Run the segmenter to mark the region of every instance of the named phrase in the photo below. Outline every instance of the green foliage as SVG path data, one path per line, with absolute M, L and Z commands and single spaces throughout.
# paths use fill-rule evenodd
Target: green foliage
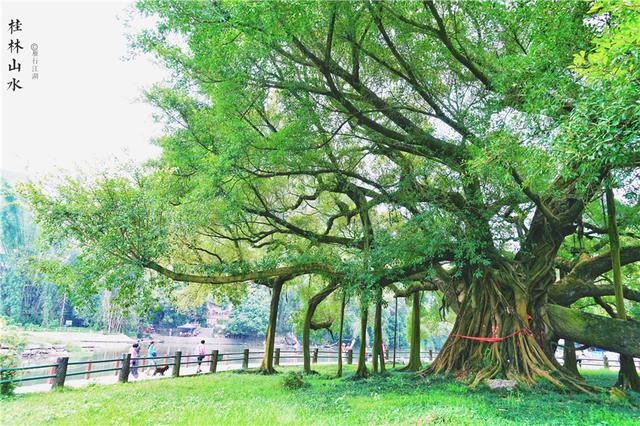
M 637 2 L 628 0 L 605 0 L 594 2 L 589 11 L 594 14 L 592 18 L 593 25 L 600 27 L 599 34 L 593 41 L 593 45 L 589 51 L 581 51 L 574 56 L 574 69 L 582 76 L 592 81 L 627 79 L 635 79 L 640 71 L 640 6 Z
M 58 324 L 63 295 L 62 289 L 51 282 L 35 266 L 44 258 L 51 258 L 52 254 L 41 249 L 38 244 L 36 236 L 36 229 L 29 215 L 11 187 L 4 180 L 2 184 L 0 204 L 0 314 L 5 316 L 18 323 L 51 326 Z
M 633 1 L 621 0 L 606 0 L 595 2 L 589 11 L 592 15 L 590 20 L 597 33 L 588 51 L 582 50 L 575 56 L 572 68 L 585 81 L 582 87 L 581 100 L 565 124 L 563 141 L 561 145 L 562 152 L 569 157 L 570 164 L 578 164 L 577 173 L 595 179 L 603 168 L 616 169 L 633 167 L 633 159 L 640 155 L 640 94 L 640 5 Z M 628 173 L 618 173 L 618 177 L 628 175 Z
M 0 316 L 0 368 L 14 368 L 18 367 L 19 361 L 19 355 L 22 350 L 24 342 L 18 331 L 17 327 L 10 325 L 5 317 Z M 0 383 L 0 395 L 12 395 L 17 383 Z M 16 371 L 3 371 L 0 374 L 0 380 L 10 380 L 16 377 Z
M 247 295 L 242 301 L 240 305 L 234 306 L 225 327 L 225 333 L 229 333 L 234 335 L 250 337 L 264 337 L 268 325 L 270 301 L 269 291 L 263 287 L 256 286 L 250 288 Z
M 282 385 L 284 389 L 291 390 L 296 390 L 304 388 L 309 387 L 309 383 L 306 382 L 302 373 L 300 372 L 296 372 L 290 371 L 285 374 L 282 378 Z
M 421 310 L 421 335 L 422 339 L 428 342 L 427 348 L 431 348 L 438 351 L 441 348 L 452 329 L 455 318 L 455 314 L 449 309 L 443 314 L 441 303 L 436 294 L 425 293 L 423 299 L 423 307 Z M 408 321 L 409 329 L 411 323 Z

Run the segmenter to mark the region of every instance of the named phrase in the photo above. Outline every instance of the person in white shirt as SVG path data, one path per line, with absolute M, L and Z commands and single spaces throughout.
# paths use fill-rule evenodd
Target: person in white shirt
M 206 353 L 205 340 L 201 340 L 199 344 L 196 347 L 195 353 L 197 356 L 198 364 L 197 373 L 201 373 L 201 366 L 202 362 L 206 355 Z

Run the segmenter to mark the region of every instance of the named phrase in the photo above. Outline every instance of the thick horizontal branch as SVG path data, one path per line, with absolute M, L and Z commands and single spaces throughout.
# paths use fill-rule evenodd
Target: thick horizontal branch
M 549 304 L 548 308 L 549 318 L 555 333 L 558 337 L 578 342 L 582 344 L 636 357 L 640 357 L 640 327 L 637 322 L 606 318 L 557 305 Z
M 423 282 L 419 284 L 414 284 L 406 288 L 401 289 L 394 285 L 390 285 L 389 287 L 394 293 L 394 297 L 398 298 L 401 297 L 407 297 L 417 292 L 422 291 L 429 291 L 438 290 L 437 286 L 432 282 Z
M 586 260 L 580 261 L 566 277 L 569 280 L 573 279 L 592 280 L 605 273 L 611 270 L 612 265 L 610 251 Z M 621 266 L 640 261 L 640 246 L 635 246 L 631 247 L 624 247 L 620 248 Z
M 564 280 L 552 286 L 549 293 L 549 297 L 553 302 L 564 306 L 568 306 L 585 297 L 594 297 L 611 296 L 615 295 L 614 289 L 614 285 L 597 285 L 590 281 Z M 640 291 L 633 290 L 627 287 L 623 287 L 623 294 L 626 299 L 640 302 Z
M 225 284 L 264 280 L 272 278 L 287 277 L 294 277 L 313 273 L 327 275 L 337 275 L 336 271 L 330 265 L 319 263 L 311 263 L 285 267 L 274 268 L 265 270 L 232 275 L 199 275 L 179 273 L 164 267 L 155 262 L 147 262 L 143 266 L 161 274 L 176 281 L 209 284 Z

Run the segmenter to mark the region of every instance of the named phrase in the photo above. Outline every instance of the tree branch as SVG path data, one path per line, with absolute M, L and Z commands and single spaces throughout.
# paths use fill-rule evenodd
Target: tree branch
M 144 267 L 148 268 L 176 281 L 201 283 L 206 284 L 224 284 L 237 283 L 249 281 L 257 281 L 281 277 L 294 277 L 314 273 L 334 276 L 338 274 L 332 267 L 326 264 L 318 263 L 312 263 L 293 266 L 273 268 L 261 271 L 257 271 L 239 274 L 225 275 L 196 275 L 176 272 L 161 265 L 153 261 L 148 261 L 143 263 Z
M 552 304 L 548 304 L 548 311 L 550 322 L 556 336 L 584 344 L 635 357 L 640 357 L 640 328 L 635 322 L 607 318 Z

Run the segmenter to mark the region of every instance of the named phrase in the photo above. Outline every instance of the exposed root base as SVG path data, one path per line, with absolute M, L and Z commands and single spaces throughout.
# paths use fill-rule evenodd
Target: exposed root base
M 636 392 L 640 392 L 640 378 L 636 370 L 635 364 L 633 358 L 626 355 L 620 355 L 620 368 L 617 381 L 615 387 L 626 390 L 632 390 Z
M 458 380 L 468 383 L 470 388 L 474 389 L 486 380 L 501 378 L 505 378 L 509 380 L 514 380 L 523 386 L 529 388 L 540 387 L 544 387 L 544 383 L 550 384 L 558 390 L 563 392 L 574 391 L 590 394 L 601 393 L 603 389 L 586 384 L 585 382 L 567 373 L 545 371 L 534 379 L 529 376 L 513 373 L 509 374 L 504 377 L 490 376 L 485 369 L 478 371 L 460 371 L 447 374 L 435 373 L 431 368 L 427 368 L 415 374 L 418 378 L 424 378 L 428 376 L 453 377 Z
M 366 371 L 363 373 L 359 373 L 357 372 L 349 377 L 348 379 L 351 380 L 360 380 L 365 379 L 369 377 L 369 373 L 370 372 Z
M 420 363 L 410 363 L 405 366 L 396 370 L 396 371 L 401 372 L 417 372 L 421 370 L 422 368 L 422 364 Z
M 260 368 L 254 372 L 257 374 L 262 375 L 273 375 L 278 374 L 280 373 L 276 370 L 274 369 Z
M 429 367 L 418 373 L 419 377 L 430 374 L 450 375 L 469 382 L 470 387 L 474 388 L 488 379 L 505 379 L 514 380 L 528 387 L 547 382 L 562 390 L 574 390 L 592 394 L 596 389 L 587 385 L 584 380 L 569 373 L 565 369 L 557 367 L 547 356 L 535 338 L 541 334 L 535 334 L 528 316 L 541 313 L 541 308 L 537 305 L 531 306 L 519 276 L 513 268 L 504 267 L 487 273 L 483 280 L 476 280 L 468 292 L 452 332 L 438 356 Z M 497 341 L 480 341 L 464 336 L 477 337 L 505 337 Z

